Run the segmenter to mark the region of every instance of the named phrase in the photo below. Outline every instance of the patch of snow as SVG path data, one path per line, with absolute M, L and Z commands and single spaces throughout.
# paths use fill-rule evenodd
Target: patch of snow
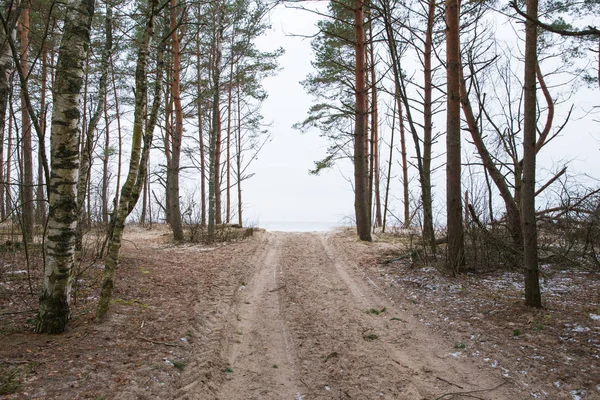
M 493 368 L 497 368 L 499 364 L 500 363 L 496 360 L 495 360 L 489 365 Z
M 582 400 L 584 395 L 586 395 L 586 391 L 585 390 L 575 389 L 577 390 L 572 390 L 570 393 L 572 399 L 575 400 Z
M 14 271 L 10 271 L 6 272 L 6 275 L 12 275 L 27 274 L 27 271 L 25 270 L 18 270 Z
M 327 391 L 331 391 L 331 388 L 330 387 L 326 385 L 325 387 L 324 385 L 324 389 Z
M 458 358 L 463 354 L 460 352 L 453 352 L 455 353 L 450 353 L 450 356 L 452 356 L 456 358 Z
M 579 325 L 577 325 L 572 329 L 570 329 L 574 332 L 582 333 L 591 330 L 587 327 L 583 327 Z
M 557 388 L 560 388 L 561 386 L 561 382 L 562 381 L 558 380 L 554 382 L 554 386 Z
M 596 314 L 590 313 L 590 317 L 591 319 L 596 321 L 600 321 L 600 315 Z
M 304 400 L 304 397 L 301 395 L 303 394 L 297 393 L 295 399 L 296 400 Z
M 172 367 L 174 367 L 174 363 L 171 361 L 165 358 L 162 360 L 164 360 L 166 364 Z

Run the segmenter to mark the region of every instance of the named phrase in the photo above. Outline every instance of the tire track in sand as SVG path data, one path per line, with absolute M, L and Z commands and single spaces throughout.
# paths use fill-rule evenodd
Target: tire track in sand
M 297 358 L 297 378 L 303 384 L 302 395 L 307 399 L 436 399 L 446 393 L 474 390 L 478 399 L 505 399 L 513 397 L 499 375 L 491 376 L 480 370 L 477 366 L 450 356 L 452 345 L 375 291 L 357 270 L 356 261 L 346 254 L 342 245 L 323 234 L 296 233 L 283 236 L 281 266 L 286 271 L 283 280 L 285 288 L 282 304 Z M 499 385 L 503 386 L 496 390 L 488 391 Z M 369 312 L 376 309 L 379 315 Z M 456 394 L 453 398 L 464 398 Z M 460 385 L 461 391 L 454 385 Z
M 218 399 L 289 399 L 300 398 L 294 380 L 294 358 L 280 305 L 280 292 L 284 289 L 280 277 L 282 270 L 278 267 L 282 241 L 279 233 L 270 233 L 266 255 L 261 265 L 242 293 L 236 313 L 238 323 L 233 327 L 234 331 L 224 355 L 229 365 L 227 379 L 218 395 Z

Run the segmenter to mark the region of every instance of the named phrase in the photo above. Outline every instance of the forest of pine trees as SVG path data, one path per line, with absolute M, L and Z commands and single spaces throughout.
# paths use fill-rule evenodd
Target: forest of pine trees
M 44 269 L 37 332 L 62 333 L 68 321 L 73 268 L 82 251 L 82 237 L 92 228 L 101 226 L 106 237 L 101 249 L 105 268 L 97 317 L 101 321 L 109 309 L 125 223 L 167 222 L 175 241 L 188 240 L 190 226 L 201 227 L 203 240 L 211 243 L 221 225 L 244 224 L 243 183 L 252 175 L 248 167 L 269 137 L 260 109 L 267 95 L 262 86 L 263 79 L 276 73 L 282 49 L 271 52 L 260 51 L 255 42 L 269 29 L 268 13 L 273 5 L 260 0 L 166 1 L 79 0 L 67 2 L 5 0 L 2 8 L 0 34 L 0 221 L 15 227 L 25 245 L 43 237 Z M 515 1 L 511 2 L 440 0 L 331 1 L 324 11 L 297 9 L 321 14 L 317 35 L 312 39 L 314 71 L 301 83 L 316 98 L 305 119 L 295 126 L 303 131 L 315 127 L 331 141 L 327 154 L 315 164 L 314 174 L 344 158 L 352 159 L 355 219 L 359 239 L 371 242 L 373 230 L 398 225 L 419 229 L 421 251 L 429 257 L 443 257 L 446 270 L 455 275 L 495 252 L 525 270 L 526 304 L 540 308 L 538 231 L 540 224 L 585 223 L 598 211 L 596 188 L 573 189 L 564 182 L 565 167 L 540 176 L 535 156 L 571 123 L 570 92 L 582 85 L 598 88 L 600 32 L 586 23 L 599 15 L 600 2 Z M 435 175 L 445 178 L 445 194 L 435 190 Z M 435 207 L 434 195 L 447 197 L 442 211 Z M 394 179 L 402 181 L 401 193 L 391 193 Z M 508 29 L 513 39 L 500 39 Z M 585 251 L 596 252 L 586 241 Z
M 524 267 L 527 306 L 541 307 L 538 261 L 537 224 L 586 223 L 596 211 L 597 185 L 575 189 L 566 183 L 566 165 L 538 179 L 536 156 L 548 142 L 560 135 L 573 117 L 568 93 L 583 85 L 597 89 L 599 69 L 597 44 L 600 40 L 599 30 L 580 21 L 594 21 L 600 10 L 600 2 L 533 1 L 508 3 L 419 0 L 396 2 L 383 0 L 371 2 L 355 1 L 330 2 L 326 11 L 312 11 L 322 16 L 316 36 L 312 41 L 315 69 L 303 82 L 306 91 L 314 95 L 314 101 L 306 119 L 295 126 L 302 130 L 317 128 L 331 143 L 325 157 L 315 162 L 314 174 L 333 166 L 338 160 L 350 158 L 354 165 L 355 219 L 360 240 L 371 241 L 371 229 L 381 227 L 384 232 L 390 208 L 389 195 L 390 180 L 394 177 L 402 182 L 402 214 L 392 216 L 403 228 L 420 227 L 421 244 L 428 257 L 436 257 L 438 244 L 443 244 L 445 269 L 454 275 L 487 258 L 485 249 L 478 255 L 476 242 L 482 241 L 484 247 L 495 247 L 510 264 Z M 445 232 L 436 236 L 433 195 L 435 182 L 432 175 L 437 157 L 437 168 L 444 168 L 446 204 L 440 212 L 446 219 L 436 223 Z M 388 167 L 381 162 L 382 147 L 389 147 Z M 471 253 L 468 261 L 466 252 L 467 233 L 471 235 Z M 543 199 L 547 209 L 536 208 L 536 199 Z M 392 163 L 400 164 L 400 173 L 392 171 Z M 437 146 L 435 155 L 433 146 L 445 138 L 445 146 Z M 415 171 L 413 181 L 408 171 L 409 163 Z M 407 146 L 413 146 L 412 157 L 407 154 Z M 382 127 L 391 132 L 382 136 Z M 557 107 L 564 111 L 558 116 Z

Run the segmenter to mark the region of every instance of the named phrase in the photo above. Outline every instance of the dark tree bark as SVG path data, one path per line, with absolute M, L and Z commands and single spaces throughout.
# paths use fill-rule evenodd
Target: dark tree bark
M 537 129 L 536 69 L 537 63 L 537 25 L 530 20 L 526 20 L 525 31 L 524 98 L 523 154 L 523 172 L 521 205 L 523 232 L 523 241 L 525 277 L 525 302 L 529 307 L 542 308 L 539 278 L 537 243 L 537 234 L 535 208 L 535 180 Z M 538 0 L 527 0 L 527 15 L 534 20 L 537 20 L 538 12 Z
M 39 117 L 39 126 L 42 134 L 38 144 L 38 167 L 36 197 L 36 222 L 41 225 L 44 225 L 46 218 L 46 195 L 44 175 L 44 166 L 45 150 L 46 111 L 47 69 L 47 60 L 48 50 L 45 41 L 42 45 L 41 56 L 41 77 L 40 100 L 40 105 L 41 111 Z
M 386 34 L 386 39 L 390 53 L 394 78 L 395 87 L 398 97 L 397 101 L 401 101 L 404 106 L 404 110 L 410 133 L 415 147 L 417 167 L 421 186 L 421 197 L 424 213 L 424 221 L 423 234 L 424 242 L 430 246 L 433 253 L 435 250 L 435 240 L 433 228 L 432 203 L 431 190 L 431 171 L 430 164 L 427 166 L 424 153 L 428 153 L 427 160 L 431 161 L 431 140 L 427 143 L 423 143 L 424 152 L 421 150 L 421 143 L 424 139 L 419 137 L 419 133 L 414 118 L 413 120 L 409 99 L 406 90 L 406 85 L 401 68 L 401 60 L 398 52 L 392 20 L 390 6 L 388 2 L 383 2 L 383 15 Z M 407 173 L 404 181 L 408 182 Z M 405 189 L 405 199 L 408 197 Z M 407 200 L 404 204 L 408 204 Z
M 372 23 L 369 26 L 369 35 L 370 39 L 369 54 L 371 66 L 371 125 L 371 167 L 372 175 L 371 179 L 372 189 L 372 194 L 375 199 L 375 214 L 374 225 L 378 227 L 382 226 L 381 200 L 380 185 L 379 156 L 379 137 L 377 93 L 376 65 L 374 51 L 374 40 L 372 30 Z
M 427 25 L 423 56 L 424 91 L 423 106 L 423 116 L 424 122 L 423 131 L 423 135 L 422 188 L 423 224 L 423 236 L 425 244 L 428 246 L 433 255 L 436 253 L 436 247 L 435 234 L 433 222 L 433 205 L 431 181 L 431 166 L 433 129 L 432 118 L 433 114 L 432 107 L 433 102 L 432 99 L 433 86 L 432 81 L 432 71 L 433 29 L 435 21 L 435 16 L 436 0 L 429 0 L 428 9 Z
M 7 16 L 3 17 L 3 22 L 0 26 L 0 220 L 4 220 L 7 215 L 7 209 L 11 208 L 6 206 L 6 199 L 5 194 L 10 185 L 4 183 L 9 181 L 10 173 L 4 174 L 5 156 L 4 150 L 5 134 L 5 125 L 9 96 L 11 89 L 10 79 L 13 71 L 13 55 L 8 40 L 15 37 L 15 27 L 17 16 L 15 4 L 12 0 L 5 0 L 4 7 Z M 7 173 L 10 168 L 10 163 L 7 163 Z
M 109 222 L 109 209 L 108 194 L 109 172 L 110 144 L 110 122 L 108 112 L 107 93 L 105 93 L 104 106 L 105 141 L 104 143 L 103 162 L 103 167 L 101 195 L 102 211 L 101 210 L 102 218 L 102 223 L 107 226 Z
M 236 78 L 237 96 L 237 124 L 236 147 L 236 176 L 237 180 L 238 220 L 239 227 L 243 226 L 243 222 L 242 213 L 243 209 L 242 204 L 242 191 L 241 187 L 242 177 L 242 161 L 241 157 L 242 153 L 241 122 L 241 98 L 240 83 Z
M 200 37 L 200 32 L 198 35 L 196 42 L 196 63 L 197 85 L 197 107 L 198 129 L 198 135 L 200 155 L 200 170 L 201 174 L 200 178 L 201 180 L 200 184 L 201 190 L 201 225 L 206 227 L 206 175 L 205 152 L 205 148 L 203 130 L 203 120 L 202 97 L 200 94 L 202 93 L 201 66 Z
M 401 163 L 402 171 L 403 198 L 404 226 L 406 229 L 410 224 L 410 210 L 409 197 L 408 164 L 406 144 L 405 129 L 402 103 L 397 90 L 396 98 L 398 117 L 400 140 Z
M 175 111 L 174 116 L 174 129 L 172 133 L 171 164 L 167 171 L 167 189 L 171 200 L 168 206 L 170 210 L 169 217 L 169 222 L 173 231 L 173 240 L 180 241 L 184 239 L 179 199 L 180 195 L 179 179 L 181 147 L 183 132 L 183 111 L 181 101 L 180 86 L 181 64 L 180 43 L 177 25 L 177 17 L 178 11 L 177 0 L 171 0 L 170 20 L 171 24 L 171 35 L 173 59 L 172 58 L 173 66 L 172 93 Z
M 355 215 L 358 235 L 361 241 L 371 241 L 368 183 L 368 163 L 366 155 L 365 141 L 366 137 L 366 120 L 368 112 L 366 94 L 367 90 L 365 80 L 366 73 L 365 64 L 366 55 L 364 17 L 363 4 L 363 0 L 354 0 L 355 49 L 355 89 L 356 93 L 355 98 L 356 105 L 355 110 L 354 151 L 354 165 Z
M 461 110 L 460 97 L 460 79 L 459 75 L 461 59 L 460 54 L 459 19 L 459 0 L 446 0 L 446 40 L 447 74 L 447 111 L 446 134 L 447 156 L 446 174 L 447 226 L 448 241 L 447 248 L 447 269 L 457 273 L 464 264 L 464 236 L 462 216 L 461 169 L 461 123 L 460 114 Z
M 221 127 L 220 104 L 220 79 L 222 52 L 223 27 L 221 23 L 223 15 L 222 5 L 217 5 L 218 9 L 214 29 L 214 36 L 213 41 L 214 53 L 212 77 L 213 83 L 212 126 L 209 143 L 209 200 L 208 223 L 208 235 L 211 239 L 215 232 L 215 225 L 221 223 L 220 190 L 220 173 L 219 169 L 220 165 L 220 145 L 221 137 L 220 133 Z
M 21 196 L 23 227 L 23 237 L 28 241 L 33 240 L 34 230 L 34 205 L 33 170 L 33 161 L 32 138 L 31 119 L 28 112 L 27 103 L 25 98 L 26 93 L 23 89 L 21 92 L 21 138 L 23 169 L 23 180 L 21 190 Z M 18 26 L 18 30 L 20 43 L 20 58 L 21 70 L 25 75 L 25 80 L 28 80 L 29 65 L 28 62 L 29 40 L 30 18 L 30 5 L 29 0 L 25 0 L 22 5 L 21 20 Z

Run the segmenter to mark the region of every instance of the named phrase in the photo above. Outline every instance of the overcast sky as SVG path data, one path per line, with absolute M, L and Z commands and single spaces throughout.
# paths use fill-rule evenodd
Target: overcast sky
M 309 175 L 308 171 L 314 167 L 314 161 L 322 158 L 326 153 L 327 141 L 319 136 L 316 130 L 304 134 L 292 128 L 293 124 L 304 119 L 311 104 L 311 98 L 304 90 L 300 83 L 312 69 L 310 39 L 290 36 L 286 34 L 309 35 L 315 32 L 316 17 L 313 13 L 290 9 L 280 6 L 273 13 L 271 19 L 273 29 L 259 41 L 259 46 L 267 51 L 282 46 L 286 52 L 280 59 L 281 70 L 277 75 L 266 80 L 263 85 L 269 96 L 262 109 L 266 121 L 271 123 L 272 141 L 265 146 L 250 169 L 257 174 L 245 183 L 244 200 L 245 220 L 263 225 L 275 222 L 312 222 L 315 228 L 340 222 L 344 217 L 353 215 L 353 193 L 350 185 L 336 168 L 316 176 Z

